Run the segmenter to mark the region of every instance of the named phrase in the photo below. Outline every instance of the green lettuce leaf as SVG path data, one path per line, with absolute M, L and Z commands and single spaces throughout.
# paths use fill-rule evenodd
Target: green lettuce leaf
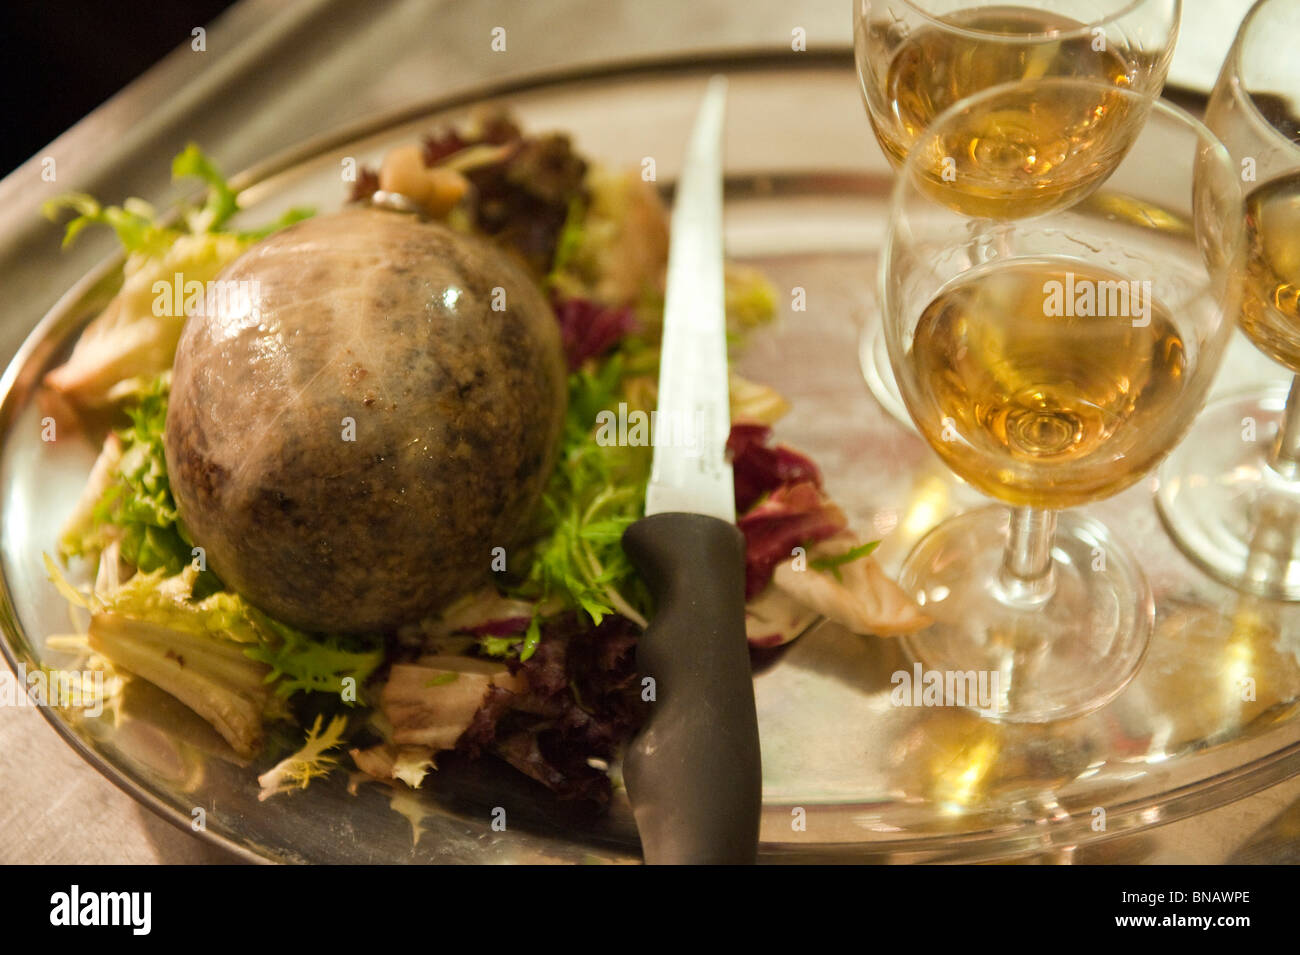
M 250 658 L 266 664 L 271 668 L 267 682 L 274 682 L 277 695 L 286 697 L 298 692 L 318 692 L 342 695 L 347 703 L 358 702 L 360 688 L 384 659 L 384 642 L 380 635 L 309 634 L 291 627 L 245 605 L 245 612 L 268 637 L 246 651 Z M 349 689 L 358 691 L 350 696 L 344 692 Z
M 221 590 L 202 596 L 200 588 L 202 574 L 190 563 L 179 574 L 169 575 L 162 569 L 138 573 L 110 593 L 98 596 L 96 610 L 148 623 L 175 633 L 196 637 L 209 636 L 241 644 L 244 657 L 267 666 L 265 682 L 274 685 L 274 693 L 283 699 L 301 691 L 342 695 L 348 703 L 357 702 L 360 695 L 343 693 L 349 688 L 358 690 L 383 659 L 383 640 L 378 636 L 326 634 L 309 634 L 275 620 L 230 591 Z
M 78 515 L 62 533 L 58 550 L 64 559 L 76 556 L 95 556 L 111 539 L 120 541 L 121 555 L 127 562 L 145 573 L 161 570 L 170 575 L 177 574 L 193 560 L 192 545 L 180 527 L 167 476 L 163 444 L 170 378 L 165 372 L 139 391 L 134 402 L 126 408 L 131 424 L 117 432 L 121 450 L 105 490 L 93 506 L 87 520 Z M 202 581 L 204 589 L 213 589 L 220 584 L 211 574 Z
M 653 370 L 637 360 L 638 345 L 631 343 L 596 368 L 583 368 L 569 376 L 569 399 L 559 461 L 543 494 L 540 527 L 528 555 L 526 578 L 511 590 L 514 597 L 533 601 L 549 615 L 575 609 L 597 624 L 607 615 L 616 612 L 642 622 L 649 609 L 649 593 L 620 545 L 623 531 L 644 514 L 645 486 L 649 476 L 652 448 L 603 444 L 597 440 L 596 415 L 624 403 L 638 410 L 629 368 L 641 372 Z M 536 617 L 522 638 L 484 637 L 479 641 L 482 652 L 498 657 L 516 651 L 526 660 L 541 639 Z

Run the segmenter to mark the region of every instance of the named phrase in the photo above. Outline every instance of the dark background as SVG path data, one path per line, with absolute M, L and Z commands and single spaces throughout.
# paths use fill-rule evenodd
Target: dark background
M 211 23 L 233 0 L 0 0 L 0 88 L 3 92 L 3 128 L 0 132 L 0 178 L 6 175 L 168 53 L 191 40 L 191 29 Z

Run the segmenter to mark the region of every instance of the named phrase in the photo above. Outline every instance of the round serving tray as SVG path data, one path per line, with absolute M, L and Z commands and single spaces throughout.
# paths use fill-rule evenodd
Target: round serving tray
M 1300 773 L 1300 608 L 1239 595 L 1202 575 L 1168 540 L 1155 513 L 1152 478 L 1091 510 L 1133 550 L 1150 578 L 1157 601 L 1156 629 L 1147 659 L 1136 680 L 1106 708 L 1082 718 L 1041 726 L 998 724 L 960 708 L 902 707 L 890 703 L 891 675 L 912 669 L 895 640 L 855 636 L 827 623 L 756 661 L 756 688 L 764 762 L 764 860 L 976 861 L 1062 852 L 1221 806 Z M 860 377 L 857 342 L 863 323 L 873 321 L 878 251 L 884 235 L 891 173 L 873 142 L 846 59 L 787 56 L 636 66 L 534 82 L 427 105 L 311 142 L 238 177 L 249 221 L 265 221 L 292 204 L 335 209 L 346 199 L 345 160 L 374 164 L 385 151 L 492 98 L 510 105 L 528 129 L 565 129 L 585 153 L 608 163 L 638 167 L 651 156 L 661 185 L 673 182 L 706 76 L 720 70 L 731 76 L 727 141 L 727 238 L 729 254 L 764 268 L 779 290 L 777 323 L 752 336 L 738 370 L 783 391 L 794 409 L 777 427 L 778 438 L 807 451 L 822 468 L 829 490 L 863 534 L 884 537 L 878 556 L 891 572 L 926 529 L 983 499 L 948 473 L 928 447 L 874 403 Z M 135 680 L 114 721 L 43 711 L 65 740 L 104 775 L 161 815 L 249 860 L 327 862 L 636 861 L 639 847 L 625 798 L 594 820 L 492 761 L 443 767 L 417 792 L 394 790 L 339 773 L 302 791 L 258 802 L 257 766 L 239 762 L 199 719 L 148 685 Z M 10 665 L 67 662 L 44 646 L 45 635 L 68 631 L 68 610 L 42 566 L 96 454 L 93 441 L 73 434 L 42 442 L 36 385 L 114 289 L 120 262 L 110 261 L 85 278 L 37 325 L 0 382 L 1 622 Z M 1216 394 L 1286 377 L 1242 340 L 1231 348 Z M 495 807 L 506 808 L 506 831 L 492 828 Z

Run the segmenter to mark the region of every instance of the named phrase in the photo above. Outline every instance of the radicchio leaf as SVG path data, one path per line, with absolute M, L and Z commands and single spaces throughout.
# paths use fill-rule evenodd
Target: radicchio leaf
M 554 303 L 555 313 L 560 324 L 563 343 L 569 369 L 573 372 L 589 359 L 601 356 L 614 347 L 636 327 L 633 310 L 628 307 L 609 307 L 583 298 L 571 298 Z
M 819 488 L 823 485 L 820 472 L 812 461 L 800 453 L 784 445 L 770 445 L 771 428 L 764 425 L 750 424 L 733 424 L 727 443 L 727 451 L 732 461 L 735 489 L 737 513 L 744 514 L 765 494 L 772 492 L 783 485 L 808 482 Z
M 767 586 L 777 565 L 790 557 L 794 548 L 825 539 L 846 528 L 847 522 L 842 512 L 811 480 L 780 486 L 737 521 L 746 541 L 746 599 L 752 599 Z
M 495 636 L 500 637 L 516 635 L 523 635 L 532 617 L 523 616 L 502 618 L 467 627 L 462 632 L 475 636 Z
M 509 661 L 512 674 L 523 677 L 527 688 L 522 693 L 491 688 L 457 746 L 471 758 L 491 750 L 516 768 L 555 791 L 560 797 L 607 803 L 611 793 L 609 778 L 588 760 L 612 760 L 619 745 L 631 737 L 643 722 L 644 714 L 634 660 L 637 626 L 623 617 L 609 616 L 595 629 L 572 613 L 546 623 L 536 651 L 527 661 Z

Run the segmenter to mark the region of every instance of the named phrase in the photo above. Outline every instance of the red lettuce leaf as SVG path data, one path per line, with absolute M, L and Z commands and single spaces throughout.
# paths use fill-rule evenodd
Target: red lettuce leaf
M 525 617 L 508 617 L 491 620 L 471 626 L 462 628 L 456 632 L 477 636 L 508 636 L 525 633 L 531 618 Z
M 752 599 L 767 586 L 777 565 L 790 557 L 794 548 L 823 540 L 842 530 L 848 525 L 844 515 L 813 481 L 804 481 L 780 486 L 740 518 L 737 523 L 746 541 L 746 599 Z
M 771 445 L 771 428 L 765 425 L 751 424 L 734 424 L 727 441 L 727 450 L 732 462 L 735 488 L 737 513 L 744 514 L 766 494 L 771 493 L 783 485 L 810 482 L 819 488 L 823 485 L 821 475 L 815 464 L 805 456 L 784 445 Z
M 560 325 L 565 353 L 570 371 L 577 370 L 586 360 L 606 354 L 636 327 L 633 309 L 626 307 L 608 307 L 580 297 L 554 302 L 554 309 Z
M 594 629 L 572 613 L 545 623 L 537 649 L 527 661 L 509 661 L 511 672 L 525 676 L 527 692 L 519 693 L 493 687 L 456 747 L 472 759 L 489 750 L 563 797 L 607 804 L 612 791 L 607 774 L 589 763 L 589 759 L 610 760 L 643 723 L 645 714 L 635 667 L 636 624 L 622 617 L 610 616 Z

